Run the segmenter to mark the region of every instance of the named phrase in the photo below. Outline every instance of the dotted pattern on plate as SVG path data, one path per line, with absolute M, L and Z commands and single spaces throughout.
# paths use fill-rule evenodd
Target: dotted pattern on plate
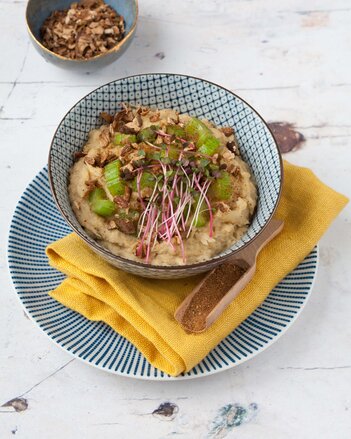
M 26 189 L 16 208 L 10 230 L 8 249 L 9 266 L 13 282 L 19 298 L 28 314 L 51 339 L 65 350 L 91 365 L 116 374 L 137 378 L 161 380 L 186 379 L 209 375 L 235 366 L 253 357 L 270 345 L 290 326 L 301 311 L 309 296 L 316 273 L 318 255 L 317 246 L 297 268 L 282 280 L 272 291 L 259 308 L 243 322 L 195 367 L 183 376 L 173 378 L 154 368 L 130 342 L 102 322 L 93 322 L 60 304 L 49 296 L 48 292 L 60 284 L 65 276 L 48 265 L 45 249 L 48 244 L 67 235 L 71 231 L 62 218 L 52 198 L 48 181 L 47 168 L 44 168 Z

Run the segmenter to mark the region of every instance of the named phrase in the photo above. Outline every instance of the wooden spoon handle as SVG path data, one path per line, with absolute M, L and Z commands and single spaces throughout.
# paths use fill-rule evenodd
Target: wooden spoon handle
M 283 229 L 283 221 L 272 219 L 266 227 L 257 237 L 257 238 L 244 249 L 231 258 L 208 273 L 205 277 L 184 300 L 175 312 L 175 319 L 189 332 L 197 333 L 202 332 L 210 326 L 222 313 L 225 309 L 237 296 L 252 278 L 255 272 L 256 257 L 262 247 L 277 235 Z
M 247 247 L 244 248 L 234 255 L 233 258 L 235 260 L 242 260 L 246 261 L 249 265 L 253 265 L 259 253 L 263 247 L 277 235 L 280 233 L 283 227 L 284 223 L 283 221 L 272 218 L 266 226 L 258 235 L 253 241 L 249 243 Z

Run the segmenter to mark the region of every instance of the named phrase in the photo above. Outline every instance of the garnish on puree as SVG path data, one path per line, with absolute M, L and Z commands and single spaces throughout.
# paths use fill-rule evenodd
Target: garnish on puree
M 169 110 L 154 110 L 142 107 L 134 108 L 125 106 L 114 117 L 103 112 L 101 116 L 107 124 L 90 132 L 88 142 L 79 154 L 70 174 L 69 193 L 74 211 L 80 223 L 103 245 L 116 254 L 131 259 L 158 265 L 177 265 L 204 261 L 226 249 L 245 233 L 256 205 L 257 197 L 256 187 L 248 165 L 242 160 L 233 129 L 229 127 L 217 127 L 207 121 Z

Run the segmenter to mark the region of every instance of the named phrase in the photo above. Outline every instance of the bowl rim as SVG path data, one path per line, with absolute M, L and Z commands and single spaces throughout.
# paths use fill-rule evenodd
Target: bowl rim
M 89 246 L 93 246 L 98 253 L 102 253 L 109 259 L 116 259 L 123 264 L 132 265 L 140 268 L 156 270 L 161 272 L 170 271 L 184 271 L 190 269 L 205 267 L 212 263 L 218 265 L 242 250 L 255 241 L 265 229 L 273 217 L 279 204 L 282 192 L 284 176 L 284 171 L 282 155 L 272 131 L 262 117 L 254 108 L 238 95 L 230 90 L 213 82 L 190 75 L 174 73 L 141 73 L 116 79 L 100 86 L 88 93 L 74 104 L 64 115 L 55 131 L 50 145 L 48 159 L 48 176 L 50 187 L 55 203 L 64 219 L 77 235 L 85 241 Z M 154 75 L 177 76 L 194 79 L 206 82 L 220 88 L 233 95 L 247 105 L 260 119 L 271 135 L 278 154 L 281 174 L 279 192 L 271 214 L 262 228 L 255 236 L 238 249 L 233 250 L 227 254 L 216 258 L 192 264 L 176 265 L 154 265 L 136 261 L 117 255 L 102 246 L 97 247 L 95 240 L 91 243 L 83 233 L 79 231 L 66 215 L 61 207 L 56 194 L 51 170 L 52 164 L 51 158 L 54 141 L 57 133 L 61 125 L 70 112 L 89 95 L 104 87 L 119 81 L 136 77 L 145 76 Z
M 29 0 L 26 5 L 25 18 L 27 30 L 32 41 L 39 46 L 42 50 L 48 54 L 53 56 L 58 59 L 76 64 L 83 64 L 89 62 L 91 62 L 104 57 L 110 54 L 118 51 L 133 35 L 135 31 L 138 18 L 139 8 L 138 4 L 138 0 L 132 0 L 134 6 L 135 16 L 131 27 L 129 31 L 122 40 L 117 43 L 117 44 L 107 51 L 103 53 L 87 59 L 71 59 L 58 54 L 50 50 L 43 45 L 40 40 L 36 38 L 32 31 L 28 21 L 28 13 L 29 5 L 35 0 Z

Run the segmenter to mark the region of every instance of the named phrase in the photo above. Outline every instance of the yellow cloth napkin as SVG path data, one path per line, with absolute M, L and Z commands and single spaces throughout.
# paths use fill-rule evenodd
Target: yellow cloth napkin
M 123 272 L 111 266 L 100 258 L 74 233 L 48 246 L 47 251 L 50 264 L 68 276 L 50 295 L 64 305 L 82 314 L 90 320 L 105 322 L 133 343 L 145 356 L 152 365 L 173 376 L 189 370 L 202 360 L 214 347 L 258 307 L 277 283 L 306 257 L 347 202 L 347 198 L 326 186 L 308 169 L 295 166 L 285 162 L 284 167 L 285 175 L 282 195 L 276 216 L 286 222 L 282 233 L 264 248 L 259 256 L 255 276 L 236 299 L 226 310 L 216 323 L 204 333 L 197 335 L 186 334 L 173 318 L 174 311 L 199 280 L 199 277 L 171 281 L 146 279 Z

